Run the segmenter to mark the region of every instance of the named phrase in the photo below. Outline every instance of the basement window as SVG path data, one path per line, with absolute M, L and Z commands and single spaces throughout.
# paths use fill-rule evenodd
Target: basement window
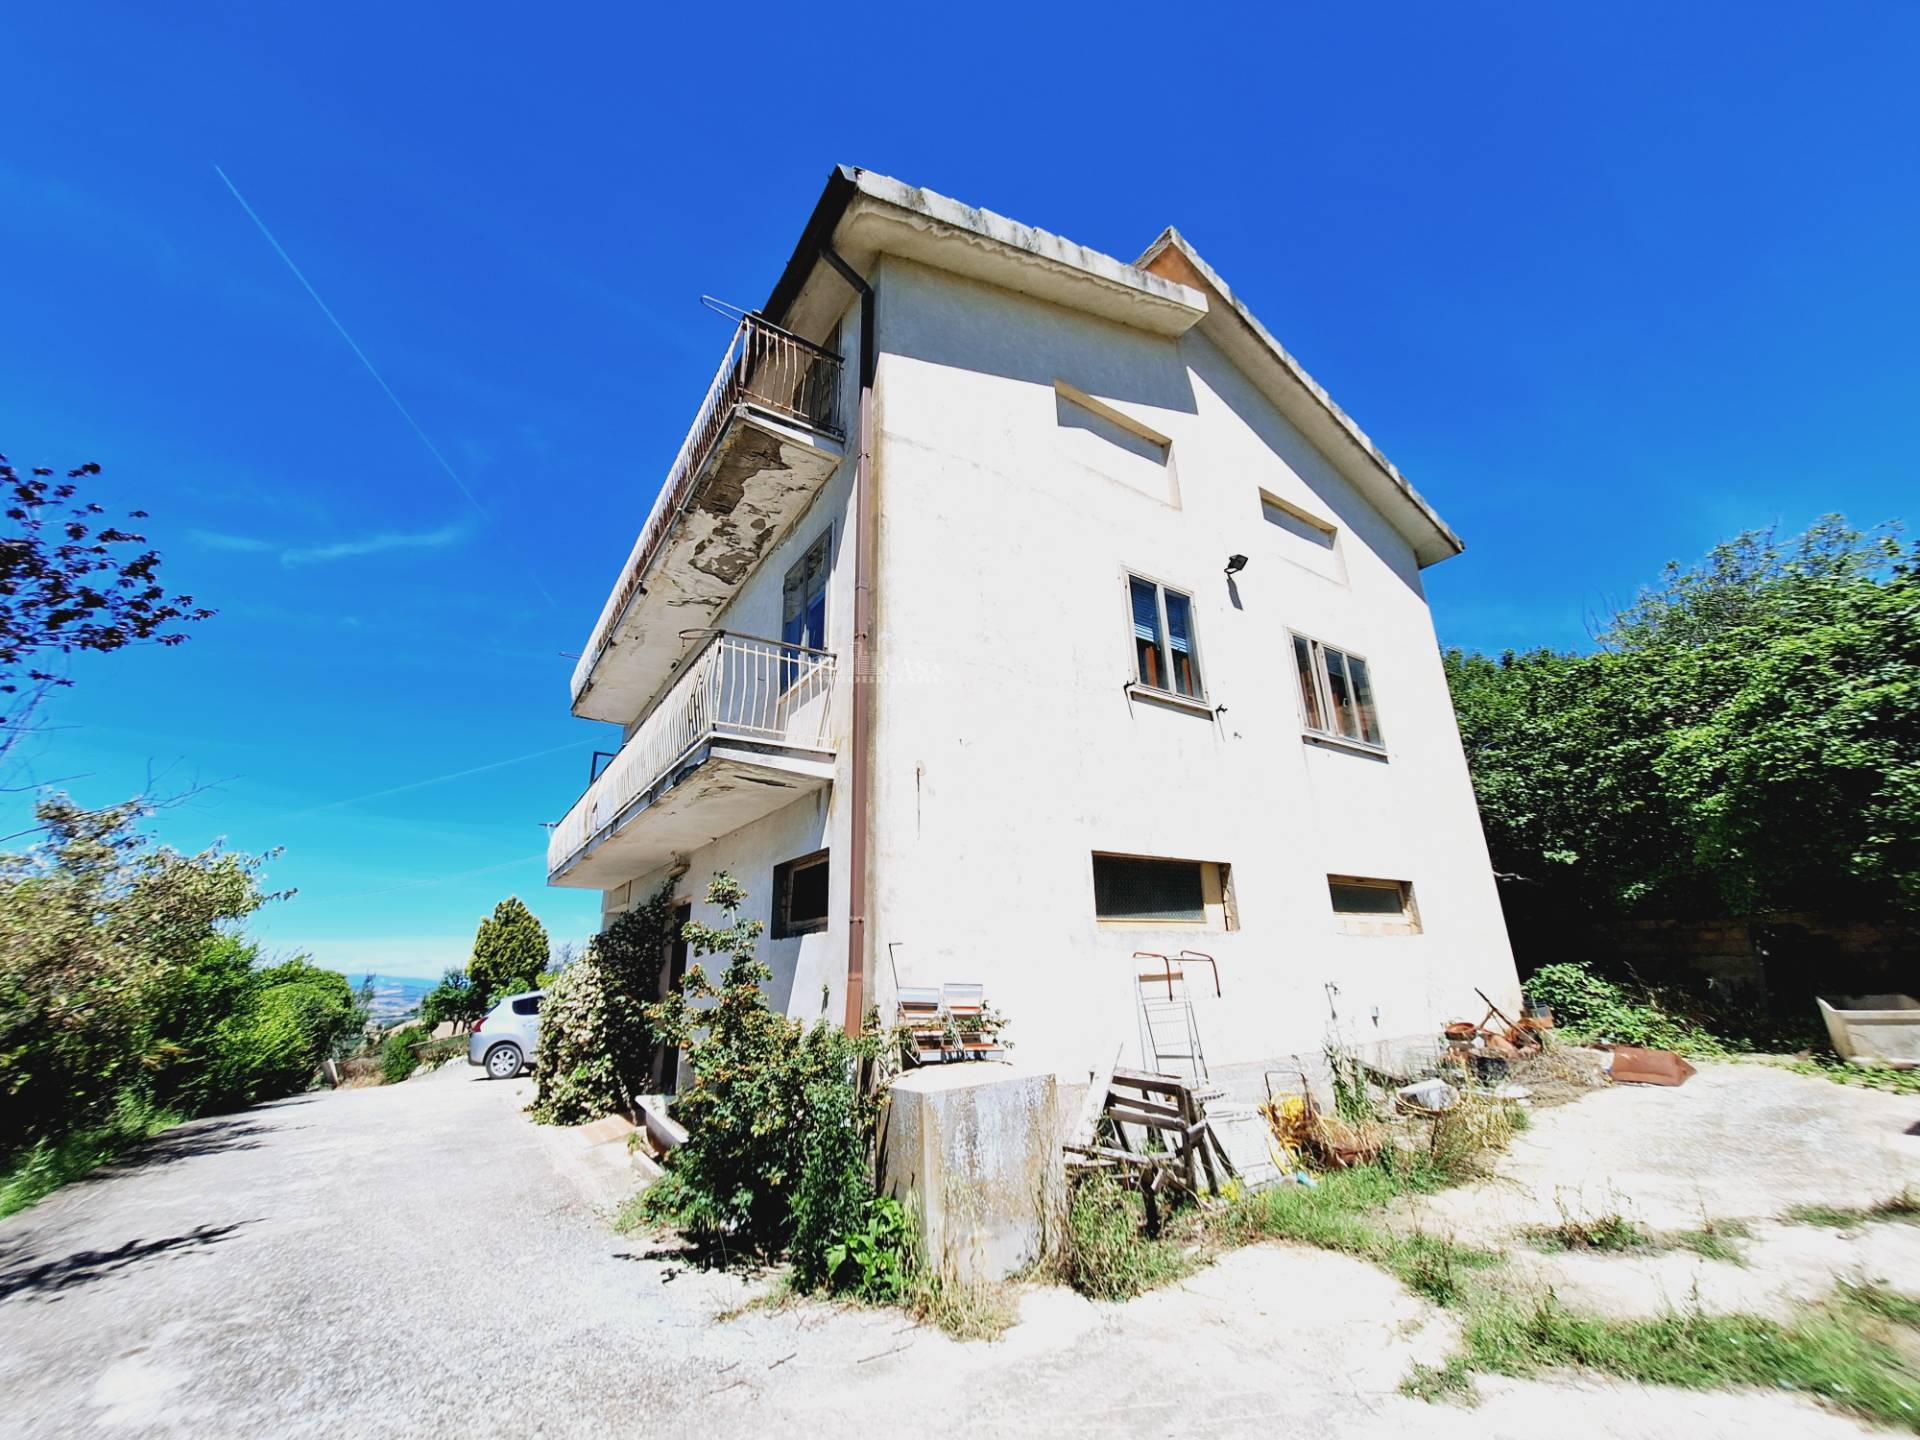
M 822 850 L 775 866 L 773 881 L 774 898 L 772 938 L 781 939 L 823 931 L 828 926 L 829 851 Z
M 1331 905 L 1343 933 L 1369 935 L 1418 934 L 1421 928 L 1410 882 L 1329 874 L 1328 880 Z
M 1096 919 L 1103 925 L 1169 927 L 1226 930 L 1237 928 L 1231 905 L 1230 867 L 1224 863 L 1191 861 L 1095 853 L 1092 857 Z
M 1318 735 L 1344 740 L 1376 750 L 1384 749 L 1384 741 L 1378 717 L 1368 664 L 1363 658 L 1298 634 L 1292 637 L 1295 669 L 1300 688 L 1303 721 L 1307 730 Z

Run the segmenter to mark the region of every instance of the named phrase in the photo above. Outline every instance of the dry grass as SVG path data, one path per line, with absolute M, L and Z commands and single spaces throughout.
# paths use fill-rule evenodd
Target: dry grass
M 1531 1093 L 1531 1104 L 1540 1108 L 1557 1106 L 1580 1099 L 1609 1084 L 1602 1059 L 1596 1052 L 1565 1044 L 1549 1034 L 1545 1048 L 1536 1054 L 1517 1058 L 1509 1064 L 1509 1078 L 1514 1083 L 1526 1086 Z

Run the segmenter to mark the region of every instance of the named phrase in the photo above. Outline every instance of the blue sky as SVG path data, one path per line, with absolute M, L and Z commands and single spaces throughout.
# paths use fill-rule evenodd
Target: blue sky
M 516 891 L 564 938 L 592 931 L 593 897 L 545 889 L 541 822 L 559 818 L 613 732 L 567 715 L 566 677 L 727 338 L 702 291 L 750 306 L 765 298 L 832 163 L 866 165 L 1131 259 L 1168 222 L 1179 227 L 1468 540 L 1468 554 L 1427 573 L 1442 640 L 1486 648 L 1582 644 L 1587 617 L 1736 530 L 1839 510 L 1865 523 L 1911 508 L 1920 201 L 1920 6 L 1249 6 L 1243 14 L 1159 8 L 798 8 L 244 3 L 158 8 L 79 2 L 0 15 L 12 102 L 0 144 L 0 448 L 18 464 L 102 462 L 100 499 L 146 509 L 171 582 L 221 611 L 183 647 L 75 662 L 32 767 L 92 803 L 203 786 L 154 821 L 172 844 L 282 850 L 270 880 L 300 893 L 261 914 L 258 934 L 343 969 L 427 974 L 463 959 L 479 916 Z M 221 167 L 425 432 L 424 444 L 221 181 Z

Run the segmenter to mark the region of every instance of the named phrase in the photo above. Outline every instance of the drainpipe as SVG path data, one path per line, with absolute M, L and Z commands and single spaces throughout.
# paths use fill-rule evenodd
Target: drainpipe
M 857 292 L 860 303 L 858 432 L 853 507 L 854 595 L 853 677 L 850 797 L 850 834 L 847 973 L 844 1026 L 848 1034 L 858 1034 L 864 1019 L 867 929 L 872 707 L 871 696 L 872 557 L 875 515 L 871 454 L 873 389 L 876 368 L 874 288 L 829 245 L 821 246 L 820 256 Z

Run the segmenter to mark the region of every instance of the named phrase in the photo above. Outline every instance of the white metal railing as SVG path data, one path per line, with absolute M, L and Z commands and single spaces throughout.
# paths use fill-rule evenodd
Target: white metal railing
M 815 749 L 827 749 L 828 708 L 836 661 L 830 652 L 714 630 L 614 757 L 549 835 L 548 873 L 556 873 L 606 827 L 675 768 L 689 752 L 708 739 L 729 737 Z

